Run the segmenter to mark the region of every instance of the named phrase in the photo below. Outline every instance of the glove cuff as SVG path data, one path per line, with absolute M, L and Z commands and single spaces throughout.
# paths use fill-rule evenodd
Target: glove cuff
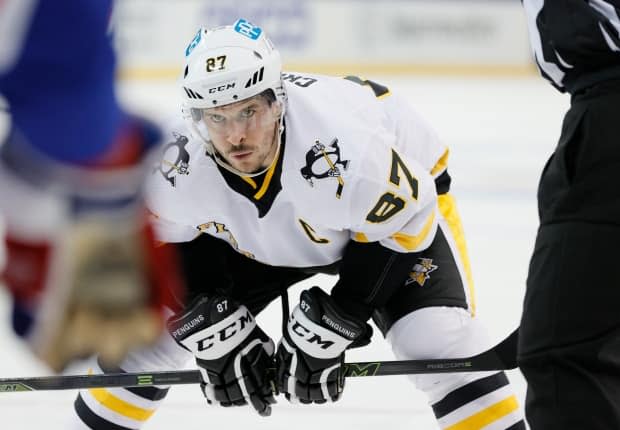
M 374 307 L 353 298 L 350 294 L 337 283 L 331 292 L 331 297 L 335 305 L 347 315 L 360 321 L 367 322 L 371 317 L 374 310 Z

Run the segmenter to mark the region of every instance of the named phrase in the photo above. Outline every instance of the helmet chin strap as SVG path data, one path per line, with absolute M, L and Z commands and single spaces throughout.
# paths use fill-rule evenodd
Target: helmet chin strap
M 206 147 L 207 151 L 213 158 L 216 163 L 223 168 L 236 175 L 246 177 L 255 177 L 261 175 L 271 168 L 278 158 L 281 146 L 281 141 L 284 130 L 284 125 L 283 121 L 284 113 L 283 111 L 278 122 L 277 130 L 274 134 L 272 145 L 275 143 L 277 146 L 273 159 L 266 167 L 257 172 L 251 173 L 243 172 L 235 168 L 224 160 L 222 156 L 216 150 L 211 141 L 204 138 L 201 133 L 197 133 L 202 139 Z

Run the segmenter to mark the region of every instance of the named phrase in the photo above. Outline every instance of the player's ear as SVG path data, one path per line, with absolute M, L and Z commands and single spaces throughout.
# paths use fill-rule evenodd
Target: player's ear
M 282 103 L 279 101 L 274 101 L 271 106 L 273 114 L 276 119 L 279 119 L 280 115 L 281 115 L 283 110 Z

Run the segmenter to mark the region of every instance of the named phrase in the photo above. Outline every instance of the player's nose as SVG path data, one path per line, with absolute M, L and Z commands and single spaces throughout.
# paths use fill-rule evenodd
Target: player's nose
M 244 143 L 246 136 L 246 127 L 244 124 L 233 121 L 230 125 L 227 131 L 227 139 L 230 144 L 234 146 L 238 146 Z

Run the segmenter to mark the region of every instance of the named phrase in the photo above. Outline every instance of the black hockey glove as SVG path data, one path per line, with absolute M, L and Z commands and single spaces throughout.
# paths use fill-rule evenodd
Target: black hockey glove
M 177 343 L 194 354 L 204 382 L 200 385 L 208 403 L 223 406 L 241 406 L 250 403 L 263 417 L 271 414 L 271 404 L 275 403 L 274 393 L 275 385 L 268 371 L 273 365 L 274 342 L 258 327 L 254 318 L 246 307 L 226 297 L 218 297 L 208 298 L 203 296 L 194 301 L 183 314 L 173 316 L 168 322 L 168 328 Z
M 346 314 L 340 310 L 332 298 L 317 286 L 302 292 L 299 305 L 292 312 L 283 338 L 280 342 L 276 356 L 277 364 L 277 381 L 279 390 L 285 394 L 290 402 L 317 403 L 334 402 L 340 398 L 345 382 L 343 370 L 345 350 L 350 347 L 362 346 L 368 343 L 373 331 L 369 325 Z

